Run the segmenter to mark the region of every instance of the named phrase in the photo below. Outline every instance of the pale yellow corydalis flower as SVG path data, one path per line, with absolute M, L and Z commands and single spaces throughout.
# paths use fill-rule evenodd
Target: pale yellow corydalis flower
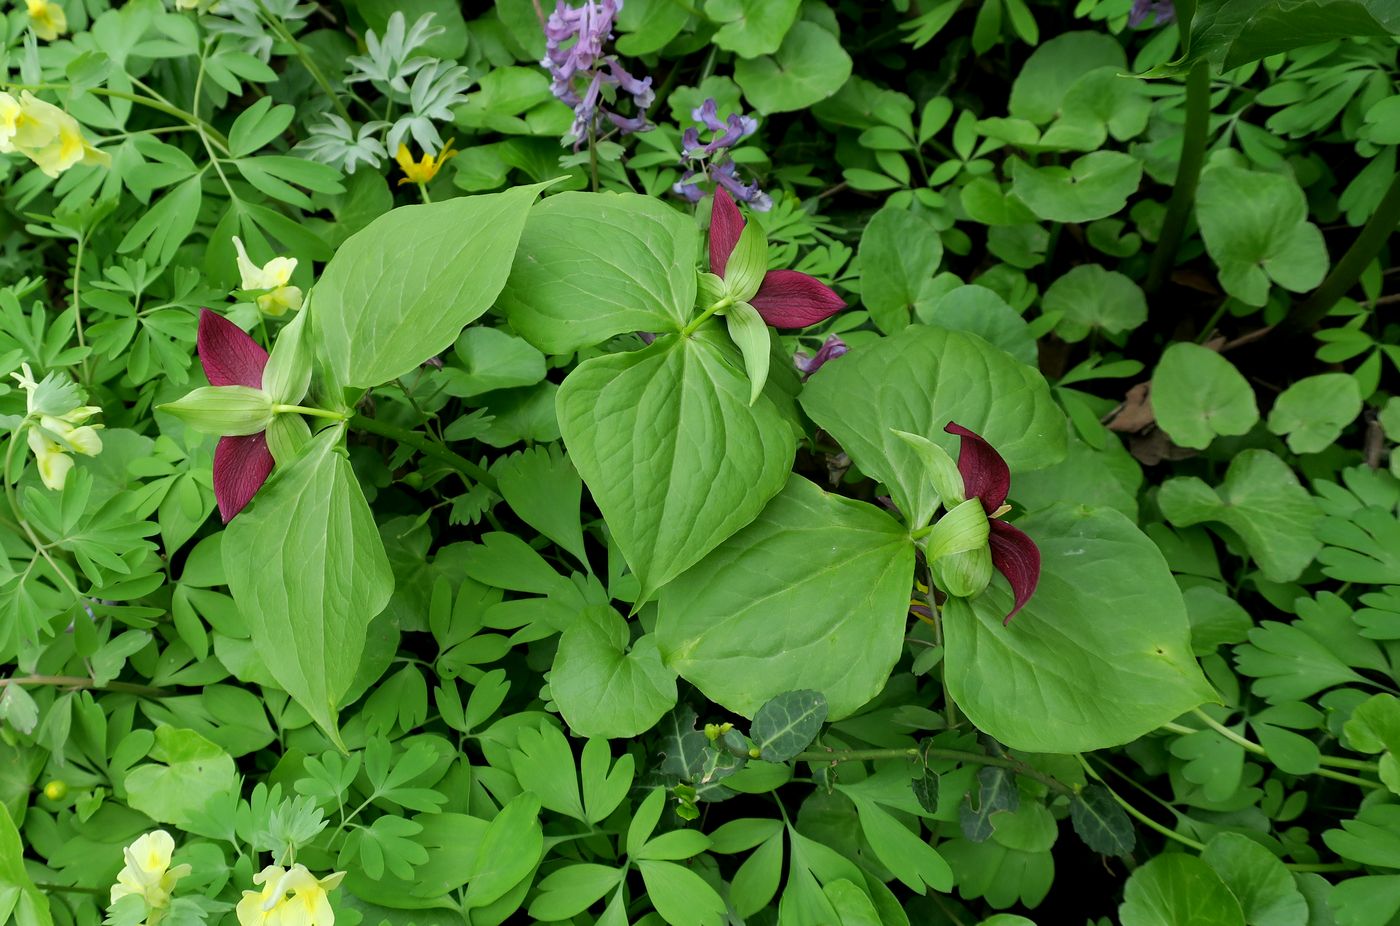
M 334 926 L 334 912 L 329 901 L 328 892 L 337 888 L 345 872 L 336 872 L 319 880 L 302 864 L 297 863 L 286 869 L 270 865 L 253 877 L 253 884 L 262 886 L 261 890 L 245 891 L 235 910 L 240 926 Z
M 234 236 L 233 241 L 237 254 L 237 262 L 242 289 L 253 291 L 266 291 L 256 299 L 260 311 L 269 316 L 279 317 L 289 310 L 296 311 L 302 307 L 303 295 L 300 288 L 288 285 L 298 262 L 295 258 L 279 257 L 273 258 L 260 268 L 250 260 L 239 237 Z
M 40 384 L 34 380 L 30 365 L 24 363 L 20 373 L 10 374 L 27 394 L 28 429 L 27 441 L 42 481 L 48 489 L 61 491 L 74 464 L 69 454 L 74 453 L 95 457 L 102 449 L 102 441 L 97 431 L 103 426 L 84 423 L 102 410 L 95 406 L 80 406 L 58 415 L 44 413 L 35 407 L 35 398 Z
M 92 146 L 83 136 L 80 125 L 73 117 L 58 107 L 37 98 L 27 90 L 22 91 L 18 100 L 9 94 L 0 92 L 0 153 L 19 152 L 29 158 L 48 176 L 54 178 L 78 163 L 110 165 L 110 155 Z
M 38 38 L 47 41 L 52 41 L 68 31 L 66 13 L 61 5 L 51 0 L 26 0 L 30 26 Z
M 170 904 L 171 895 L 177 882 L 193 869 L 187 864 L 170 867 L 174 846 L 173 838 L 165 830 L 155 830 L 141 836 L 123 851 L 126 862 L 110 892 L 110 902 L 114 904 L 122 898 L 132 894 L 140 895 L 146 903 L 148 912 L 147 924 L 153 924 Z

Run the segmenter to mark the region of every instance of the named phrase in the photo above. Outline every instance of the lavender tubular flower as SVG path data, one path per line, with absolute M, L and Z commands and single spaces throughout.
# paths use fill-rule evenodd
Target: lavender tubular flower
M 1129 25 L 1134 28 L 1142 25 L 1151 17 L 1155 16 L 1154 25 L 1159 26 L 1169 24 L 1175 20 L 1175 10 L 1171 0 L 1134 0 L 1128 19 Z
M 829 335 L 815 354 L 810 356 L 805 352 L 799 351 L 794 354 L 794 364 L 798 371 L 803 374 L 802 378 L 804 382 L 827 362 L 843 355 L 848 352 L 848 347 L 840 337 L 835 335 Z
M 559 0 L 545 24 L 546 54 L 540 65 L 550 70 L 552 95 L 574 109 L 575 115 L 570 131 L 575 148 L 607 122 L 625 134 L 649 129 L 645 112 L 655 100 L 650 77 L 638 79 L 624 69 L 614 56 L 605 54 L 604 45 L 612 37 L 615 20 L 623 5 L 622 0 L 590 0 L 580 7 L 572 7 Z M 630 96 L 636 109 L 636 115 L 624 116 L 609 109 L 612 94 L 604 91 L 612 88 Z
M 772 199 L 761 190 L 757 182 L 745 183 L 738 175 L 737 168 L 730 155 L 730 149 L 757 131 L 758 119 L 734 112 L 721 119 L 716 99 L 708 98 L 692 111 L 691 115 L 707 132 L 716 133 L 708 143 L 702 142 L 701 127 L 686 128 L 682 136 L 683 177 L 672 187 L 672 191 L 691 202 L 697 202 L 704 196 L 699 182 L 707 180 L 725 189 L 737 200 L 748 204 L 757 211 L 766 211 L 772 207 Z

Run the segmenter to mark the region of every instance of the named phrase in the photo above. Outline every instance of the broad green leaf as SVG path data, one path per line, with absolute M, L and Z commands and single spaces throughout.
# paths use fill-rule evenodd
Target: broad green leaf
M 1061 116 L 1041 137 L 1040 144 L 1049 147 L 1088 151 L 1094 150 L 1103 145 L 1109 135 L 1120 141 L 1127 141 L 1143 132 L 1153 109 L 1142 82 L 1125 77 L 1121 64 L 1098 68 L 1080 77 L 1064 97 Z
M 777 52 L 797 16 L 801 0 L 708 0 L 704 5 L 704 13 L 711 21 L 724 24 L 714 33 L 711 41 L 722 50 L 733 52 L 741 58 L 752 58 Z
M 621 8 L 617 19 L 619 35 L 615 47 L 622 53 L 629 56 L 639 56 L 660 50 L 672 40 L 686 26 L 691 10 L 689 6 L 676 0 L 635 0 Z M 668 97 L 674 101 L 677 94 L 674 90 Z M 726 112 L 721 105 L 721 112 Z
M 515 750 L 511 750 L 511 769 L 521 789 L 532 793 L 538 798 L 543 808 L 581 821 L 586 819 L 581 797 L 572 746 L 561 731 L 551 722 L 542 722 L 536 727 L 526 727 L 518 731 Z
M 1362 412 L 1362 397 L 1355 377 L 1341 373 L 1326 373 L 1299 379 L 1278 396 L 1268 418 L 1268 429 L 1275 434 L 1285 435 L 1289 449 L 1298 454 L 1321 452 L 1333 444 L 1343 431 Z
M 1301 484 L 1292 469 L 1272 453 L 1252 448 L 1237 455 L 1231 462 L 1223 484 L 1215 490 L 1197 477 L 1175 477 L 1162 484 L 1157 501 L 1166 519 L 1175 526 L 1184 527 L 1205 522 L 1220 522 L 1238 534 L 1266 577 L 1275 582 L 1293 582 L 1312 561 L 1322 546 L 1315 533 L 1321 513 L 1315 500 Z
M 1400 804 L 1371 803 L 1363 807 L 1355 818 L 1342 821 L 1341 828 L 1328 830 L 1323 833 L 1323 842 L 1333 851 L 1343 858 L 1369 866 L 1400 869 Z
M 39 890 L 26 871 L 23 860 L 24 846 L 17 828 L 4 804 L 0 802 L 0 919 L 21 926 L 52 926 L 53 922 L 47 895 Z
M 1400 911 L 1400 875 L 1355 876 L 1339 883 L 1327 899 L 1327 906 L 1335 917 L 1331 922 L 1344 926 L 1389 926 Z
M 760 750 L 762 759 L 772 762 L 787 762 L 808 747 L 815 738 L 828 714 L 826 699 L 819 691 L 799 690 L 784 693 L 768 701 L 755 714 L 749 737 Z
M 781 46 L 773 55 L 737 61 L 734 66 L 734 79 L 744 91 L 744 95 L 758 112 L 765 115 L 804 109 L 835 94 L 851 75 L 852 61 L 837 37 L 816 23 L 804 20 L 794 24 L 784 38 Z
M 1118 911 L 1123 926 L 1246 926 L 1239 902 L 1212 869 L 1195 856 L 1172 852 L 1158 856 L 1135 870 L 1125 886 L 1124 901 Z
M 545 851 L 540 818 L 540 801 L 532 792 L 525 792 L 511 800 L 492 821 L 483 838 L 472 869 L 463 904 L 464 909 L 469 910 L 488 906 L 503 897 L 535 871 Z
M 1096 151 L 1078 158 L 1068 167 L 1051 166 L 1033 167 L 1019 158 L 1013 158 L 1011 164 L 1013 192 L 1041 219 L 1063 222 L 1085 222 L 1113 215 L 1125 207 L 1129 196 L 1137 190 L 1142 174 L 1142 164 L 1130 155 L 1115 151 Z
M 893 334 L 909 324 L 913 307 L 919 301 L 922 290 L 937 270 L 943 256 L 943 246 L 937 230 L 927 219 L 898 206 L 887 205 L 872 216 L 861 235 L 858 251 L 862 302 L 879 328 L 886 334 Z
M 520 335 L 548 354 L 567 354 L 629 331 L 668 332 L 682 328 L 694 308 L 696 289 L 695 261 L 699 233 L 692 219 L 658 200 L 635 194 L 567 192 L 547 198 L 531 211 L 497 306 Z
M 582 482 L 574 467 L 556 443 L 544 446 L 535 446 L 495 461 L 492 470 L 505 501 L 520 518 L 573 555 L 581 562 L 586 562 L 580 512 Z
M 1196 212 L 1205 246 L 1220 272 L 1220 283 L 1227 293 L 1247 304 L 1261 307 L 1266 303 L 1271 281 L 1292 292 L 1305 292 L 1321 284 L 1328 267 L 1328 253 L 1320 230 L 1308 220 L 1308 205 L 1300 186 L 1288 175 L 1253 171 L 1218 163 L 1202 172 L 1196 198 Z
M 192 730 L 180 729 L 162 724 L 155 730 L 155 744 L 149 756 L 156 761 L 139 765 L 127 772 L 124 784 L 130 806 L 159 822 L 185 826 L 211 801 L 236 791 L 238 782 L 234 761 L 222 748 Z
M 1202 854 L 1202 859 L 1220 878 L 1238 901 L 1248 926 L 1309 926 L 1308 904 L 1282 861 L 1260 843 L 1238 833 L 1222 832 L 1211 839 Z
M 1135 846 L 1136 838 L 1131 819 L 1104 786 L 1090 785 L 1076 795 L 1071 805 L 1071 822 L 1076 833 L 1090 849 L 1101 854 L 1129 858 Z
M 633 642 L 627 623 L 608 605 L 599 605 L 584 609 L 560 638 L 550 677 L 550 690 L 557 707 L 575 735 L 589 737 L 632 738 L 652 728 L 677 702 L 675 673 L 663 663 L 654 635 L 644 634 Z
M 1204 450 L 1217 435 L 1236 436 L 1245 434 L 1257 423 L 1259 416 L 1253 388 L 1232 363 L 1217 352 L 1190 342 L 1175 342 L 1165 350 L 1154 371 L 1151 386 L 1151 403 L 1158 424 L 1174 442 L 1184 447 Z
M 642 860 L 637 862 L 649 899 L 663 920 L 671 926 L 721 926 L 725 921 L 725 903 L 712 887 L 696 873 L 688 868 L 666 861 Z
M 617 886 L 626 873 L 626 869 L 591 863 L 579 863 L 557 869 L 539 882 L 537 895 L 529 908 L 529 915 L 536 920 L 544 922 L 567 920 L 583 912 Z
M 1170 65 L 1152 71 L 1152 76 L 1187 70 L 1196 60 L 1208 60 L 1216 72 L 1227 71 L 1256 60 L 1300 47 L 1318 45 L 1334 39 L 1358 36 L 1383 36 L 1400 32 L 1400 9 L 1383 0 L 1199 0 L 1191 25 L 1188 52 Z
M 1083 340 L 1096 329 L 1115 335 L 1132 330 L 1146 321 L 1148 313 L 1146 300 L 1141 288 L 1128 277 L 1095 264 L 1082 264 L 1073 268 L 1050 284 L 1042 299 L 1042 311 L 1047 314 L 1059 313 L 1061 317 L 1054 329 L 1063 340 L 1073 343 Z
M 929 307 L 925 302 L 915 306 L 919 318 L 927 324 L 976 334 L 1021 362 L 1033 367 L 1038 363 L 1036 341 L 1025 320 L 995 291 L 980 285 L 963 285 L 950 290 Z
M 1071 433 L 1067 440 L 1067 453 L 1064 460 L 1052 466 L 1016 476 L 1013 486 L 1012 499 L 1029 513 L 1064 501 L 1113 508 L 1136 521 L 1138 512 L 1137 495 L 1143 481 L 1142 467 L 1117 440 L 1109 441 L 1103 450 L 1096 450 Z
M 486 312 L 504 286 L 530 207 L 543 185 L 517 187 L 502 193 L 462 197 L 431 204 L 400 207 L 381 216 L 346 241 L 328 263 L 315 288 L 316 335 L 337 378 L 346 386 L 376 386 L 409 372 L 453 343 L 465 326 Z
M 797 475 L 753 524 L 736 534 L 662 592 L 656 631 L 665 662 L 714 701 L 735 712 L 750 717 L 771 698 L 796 689 L 812 689 L 825 695 L 832 720 L 847 716 L 879 693 L 902 649 L 914 549 L 906 531 L 874 506 L 827 494 Z
M 663 337 L 644 350 L 598 357 L 581 363 L 567 378 L 558 393 L 558 415 L 566 446 L 627 562 L 641 583 L 640 603 L 756 516 L 786 481 L 796 448 L 792 429 L 767 394 L 750 406 L 750 385 L 733 348 L 704 332 L 691 337 Z
M 532 385 L 543 380 L 546 374 L 545 357 L 526 341 L 495 328 L 475 326 L 466 329 L 456 340 L 454 350 L 455 363 L 445 366 L 443 372 L 445 382 L 444 391 L 451 395 L 466 398 L 499 389 L 514 388 Z
M 1057 462 L 1065 456 L 1065 422 L 1040 374 L 973 334 L 916 325 L 882 340 L 855 347 L 837 363 L 828 364 L 812 377 L 799 398 L 806 412 L 838 441 L 862 472 L 885 484 L 909 523 L 926 524 L 932 518 L 937 498 L 916 451 L 893 432 L 902 431 L 926 437 L 957 457 L 959 441 L 942 429 L 951 420 L 980 434 L 1003 456 L 1013 472 L 1037 469 Z
M 1187 616 L 1180 592 L 1157 546 L 1118 511 L 1059 505 L 1016 522 L 1038 544 L 1042 558 L 1041 582 L 1027 605 L 1007 627 L 1001 623 L 1012 602 L 1008 584 L 998 575 L 984 595 L 970 601 L 951 598 L 945 607 L 946 678 L 950 693 L 976 726 L 1014 749 L 1065 754 L 1127 743 L 1214 696 L 1190 650 Z
M 854 801 L 858 814 L 861 830 L 880 862 L 888 868 L 901 883 L 916 893 L 923 894 L 929 888 L 941 892 L 951 891 L 954 881 L 953 872 L 946 861 L 917 830 L 917 819 L 914 832 L 871 799 L 856 797 Z
M 1100 68 L 1114 67 L 1121 71 L 1126 67 L 1126 58 L 1121 44 L 1111 36 L 1101 32 L 1066 32 L 1051 38 L 1035 49 L 1022 67 L 1012 87 L 1009 104 L 1010 115 L 1041 125 L 1049 123 L 1060 113 L 1061 105 L 1070 89 L 1083 76 Z
M 279 468 L 253 501 L 227 528 L 221 551 L 230 590 L 248 624 L 256 650 L 273 677 L 336 740 L 336 713 L 356 674 L 370 621 L 386 607 L 393 590 L 393 576 L 374 519 L 340 442 L 343 430 L 333 427 L 318 433 L 291 465 Z

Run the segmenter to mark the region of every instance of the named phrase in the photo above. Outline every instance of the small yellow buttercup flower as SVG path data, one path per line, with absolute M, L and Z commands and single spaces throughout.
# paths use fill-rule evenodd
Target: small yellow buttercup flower
M 41 39 L 50 42 L 68 30 L 66 14 L 62 6 L 51 0 L 27 0 L 27 7 L 30 25 L 35 34 Z
M 295 258 L 275 257 L 260 268 L 250 260 L 241 239 L 235 236 L 233 242 L 236 250 L 242 290 L 266 290 L 257 299 L 258 308 L 269 316 L 278 317 L 290 310 L 300 310 L 304 297 L 300 288 L 288 285 L 298 262 Z
M 344 876 L 345 872 L 336 872 L 319 880 L 301 864 L 297 863 L 286 869 L 270 865 L 253 877 L 253 883 L 263 885 L 262 891 L 245 891 L 235 910 L 240 926 L 334 926 L 334 912 L 329 901 L 328 892 L 336 888 Z
M 83 137 L 80 125 L 73 117 L 58 107 L 36 98 L 28 91 L 22 91 L 15 111 L 13 98 L 4 93 L 0 102 L 0 152 L 18 151 L 31 159 L 47 176 L 56 177 L 78 163 L 106 165 L 110 163 L 110 156 L 94 147 Z
M 110 902 L 115 903 L 123 897 L 134 894 L 142 896 L 147 904 L 148 912 L 147 924 L 152 924 L 161 917 L 157 911 L 164 911 L 169 905 L 172 892 L 177 882 L 192 870 L 188 864 L 170 867 L 174 844 L 173 838 L 165 830 L 155 830 L 142 836 L 123 850 L 126 864 L 117 876 L 117 882 L 110 889 Z
M 458 153 L 452 146 L 455 139 L 450 139 L 436 156 L 425 153 L 419 162 L 414 161 L 407 145 L 400 145 L 395 158 L 405 175 L 398 184 L 410 183 L 425 184 L 433 179 L 447 160 Z

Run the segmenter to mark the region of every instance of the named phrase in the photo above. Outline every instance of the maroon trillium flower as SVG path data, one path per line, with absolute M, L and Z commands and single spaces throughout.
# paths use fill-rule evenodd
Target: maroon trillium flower
M 964 481 L 964 490 L 968 498 L 976 497 L 980 500 L 989 519 L 990 534 L 989 539 L 990 553 L 994 568 L 1007 579 L 1013 592 L 1014 606 L 1004 619 L 1004 625 L 1025 605 L 1035 591 L 1039 579 L 1041 560 L 1039 550 L 1028 535 L 997 517 L 1003 510 L 1010 486 L 1010 471 L 1003 458 L 983 437 L 951 421 L 944 430 L 961 438 L 957 464 Z
M 206 376 L 212 386 L 237 385 L 263 389 L 263 373 L 268 361 L 268 353 L 247 334 L 230 321 L 205 308 L 201 310 L 197 339 L 197 351 Z M 217 444 L 213 465 L 213 478 L 215 495 L 223 522 L 227 523 L 245 507 L 269 476 L 274 464 L 264 432 L 243 436 L 222 436 Z
M 769 270 L 758 291 L 749 301 L 768 324 L 781 328 L 803 328 L 825 320 L 846 306 L 844 301 L 829 287 L 809 275 L 791 270 Z M 711 271 L 723 279 L 726 266 L 744 228 L 745 222 L 735 201 L 723 187 L 718 187 L 714 195 L 709 242 Z

